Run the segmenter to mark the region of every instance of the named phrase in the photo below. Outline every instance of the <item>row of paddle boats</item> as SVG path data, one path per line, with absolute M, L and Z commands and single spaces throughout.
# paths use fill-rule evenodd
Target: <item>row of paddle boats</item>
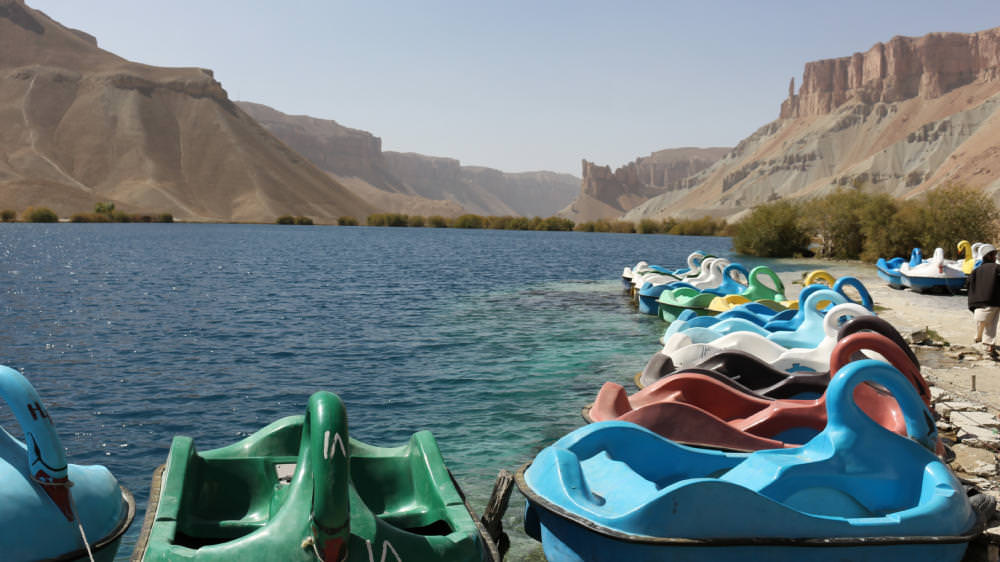
M 946 260 L 943 248 L 936 248 L 929 259 L 924 259 L 920 248 L 913 248 L 909 258 L 897 257 L 889 259 L 879 258 L 876 263 L 879 277 L 886 281 L 890 287 L 898 289 L 909 289 L 916 292 L 956 294 L 966 287 L 968 277 L 982 261 L 982 251 L 989 245 L 979 242 L 972 244 L 964 240 L 957 244 L 960 260 Z
M 755 301 L 774 303 L 776 308 L 782 308 L 781 301 L 785 300 L 783 283 L 771 269 L 765 266 L 759 266 L 751 270 L 738 263 L 730 263 L 727 259 L 694 252 L 688 258 L 689 267 L 676 270 L 670 270 L 640 262 L 633 268 L 625 268 L 622 280 L 641 313 L 659 316 L 667 322 L 673 321 L 683 312 L 689 310 L 698 315 L 715 315 L 731 309 L 735 306 Z
M 588 423 L 544 449 L 516 475 L 517 486 L 528 500 L 523 524 L 528 534 L 540 541 L 548 560 L 712 560 L 741 558 L 763 560 L 959 560 L 989 514 L 990 503 L 963 486 L 941 458 L 949 453 L 938 438 L 927 385 L 920 373 L 919 362 L 898 332 L 872 312 L 873 305 L 862 284 L 845 280 L 866 297 L 855 303 L 828 285 L 809 284 L 801 291 L 798 308 L 779 320 L 780 311 L 747 303 L 713 317 L 684 314 L 664 333 L 664 346 L 635 379 L 641 389 L 630 395 L 619 383 L 607 382 L 582 413 Z
M 478 520 L 446 466 L 432 434 L 418 431 L 405 445 L 384 448 L 366 444 L 349 436 L 345 405 L 335 393 L 319 392 L 310 397 L 305 414 L 280 419 L 237 443 L 218 449 L 199 452 L 190 437 L 174 437 L 165 464 L 155 471 L 142 532 L 131 558 L 135 561 L 159 561 L 346 560 L 396 562 L 407 560 L 500 561 L 503 555 L 495 539 L 505 539 L 498 520 Z M 67 464 L 52 420 L 33 387 L 20 372 L 0 366 L 0 395 L 11 409 L 25 437 L 23 442 L 0 427 L 0 542 L 3 560 L 112 561 L 136 513 L 132 496 L 105 467 Z

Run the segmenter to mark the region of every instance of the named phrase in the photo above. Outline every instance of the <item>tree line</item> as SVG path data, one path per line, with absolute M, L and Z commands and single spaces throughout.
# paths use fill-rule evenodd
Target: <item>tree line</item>
M 130 222 L 159 223 L 173 223 L 173 216 L 169 213 L 146 214 L 138 213 L 126 213 L 120 210 L 116 210 L 113 203 L 96 203 L 94 213 L 75 213 L 70 218 L 70 222 L 82 223 L 89 222 L 99 222 L 106 223 L 111 222 L 126 223 Z M 19 215 L 16 211 L 9 209 L 0 210 L 0 222 L 13 222 L 52 223 L 60 221 L 58 214 L 46 207 L 32 207 L 25 208 Z
M 998 227 L 996 203 L 980 190 L 961 185 L 948 184 L 927 192 L 915 199 L 899 200 L 883 193 L 869 193 L 862 188 L 846 187 L 822 197 L 805 200 L 786 199 L 758 206 L 734 227 L 733 248 L 740 253 L 768 257 L 789 257 L 814 254 L 823 257 L 838 259 L 860 259 L 871 262 L 883 257 L 908 256 L 915 246 L 929 251 L 939 247 L 954 253 L 958 241 L 996 241 Z
M 366 216 L 365 226 L 451 228 L 507 230 L 559 231 L 656 234 L 700 235 L 709 236 L 730 235 L 731 228 L 724 219 L 714 219 L 708 216 L 697 219 L 666 219 L 661 221 L 646 219 L 637 222 L 604 219 L 578 223 L 562 217 L 546 217 L 484 216 L 472 214 L 465 214 L 455 217 L 409 215 L 397 213 L 379 213 Z M 341 216 L 336 223 L 341 226 L 358 226 L 361 222 L 354 217 Z M 285 217 L 283 222 L 279 217 L 280 224 L 294 224 Z

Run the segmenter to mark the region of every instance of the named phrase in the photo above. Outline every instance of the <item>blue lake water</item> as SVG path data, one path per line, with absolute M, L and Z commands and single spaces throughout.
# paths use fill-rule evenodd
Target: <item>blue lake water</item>
M 126 559 L 141 528 L 152 470 L 164 461 L 172 435 L 191 435 L 200 450 L 229 444 L 283 416 L 303 413 L 308 396 L 319 389 L 337 392 L 347 404 L 352 436 L 378 446 L 399 445 L 420 428 L 432 430 L 449 466 L 477 511 L 482 512 L 499 468 L 516 469 L 543 447 L 582 423 L 580 412 L 607 379 L 626 384 L 656 350 L 663 325 L 654 317 L 637 314 L 621 291 L 620 270 L 640 260 L 679 267 L 694 248 L 728 256 L 731 239 L 650 235 L 401 228 L 296 227 L 260 225 L 128 224 L 0 224 L 0 363 L 21 370 L 39 391 L 60 433 L 70 463 L 106 465 L 135 495 L 139 511 L 118 555 Z M 504 524 L 514 542 L 508 560 L 519 560 L 537 547 L 520 529 L 521 498 L 515 490 Z M 15 426 L 6 405 L 0 405 L 0 424 Z

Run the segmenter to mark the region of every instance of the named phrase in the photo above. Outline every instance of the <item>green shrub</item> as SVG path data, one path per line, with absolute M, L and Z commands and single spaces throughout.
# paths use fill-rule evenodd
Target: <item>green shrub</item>
M 534 225 L 533 220 L 527 217 L 513 217 L 510 222 L 508 226 L 509 230 L 534 230 Z
M 423 216 L 415 215 L 411 215 L 408 219 L 408 226 L 413 227 L 423 227 L 425 223 L 425 220 Z
M 628 221 L 614 221 L 610 223 L 610 231 L 616 233 L 636 233 L 635 223 Z
M 862 225 L 862 211 L 867 207 L 872 196 L 865 193 L 858 189 L 844 188 L 825 196 L 811 200 L 801 205 L 802 212 L 801 223 L 818 239 L 819 245 L 818 255 L 842 259 L 854 259 L 860 256 L 865 241 Z
M 538 229 L 540 230 L 553 231 L 572 231 L 575 225 L 573 221 L 568 219 L 553 216 L 542 220 Z
M 758 206 L 751 211 L 749 215 L 739 222 L 733 241 L 733 247 L 737 252 L 764 257 L 789 257 L 807 252 L 810 238 L 807 232 L 799 223 L 800 205 L 785 200 Z
M 663 222 L 650 219 L 641 219 L 637 229 L 639 234 L 657 234 L 665 231 L 662 230 L 664 224 Z
M 472 214 L 464 214 L 454 219 L 451 225 L 455 228 L 478 229 L 483 228 L 483 218 L 480 216 Z
M 155 217 L 155 222 L 164 223 L 173 223 L 174 221 L 173 215 L 169 213 L 161 213 Z
M 923 225 L 919 240 L 921 246 L 928 255 L 935 247 L 942 247 L 948 252 L 955 252 L 958 240 L 992 240 L 996 237 L 997 223 L 997 208 L 992 199 L 980 190 L 961 185 L 947 184 L 928 191 L 919 199 L 920 219 Z
M 58 222 L 58 215 L 50 209 L 43 207 L 30 207 L 21 214 L 26 222 L 39 223 L 45 223 Z
M 110 214 L 112 222 L 125 223 L 132 222 L 132 217 L 124 212 L 122 211 L 114 211 Z
M 15 211 L 9 209 L 5 209 L 0 212 L 0 221 L 5 222 L 11 222 L 15 221 L 17 215 Z
M 448 221 L 445 217 L 438 215 L 433 215 L 427 218 L 427 222 L 428 226 L 435 228 L 446 228 L 449 226 Z
M 294 224 L 299 225 L 313 225 L 314 221 L 310 217 L 302 216 L 294 216 Z
M 408 225 L 408 216 L 404 214 L 392 213 L 379 213 L 367 216 L 367 226 L 379 226 L 402 227 Z
M 675 235 L 686 235 L 709 236 L 717 235 L 727 227 L 727 222 L 723 219 L 714 219 L 708 215 L 698 219 L 689 219 L 671 220 L 669 228 L 666 228 L 668 221 L 664 221 L 664 232 Z
M 291 225 L 295 223 L 294 217 L 290 215 L 281 215 L 276 220 L 276 224 L 283 225 Z
M 341 226 L 358 226 L 358 220 L 351 216 L 342 216 L 337 219 L 337 224 Z

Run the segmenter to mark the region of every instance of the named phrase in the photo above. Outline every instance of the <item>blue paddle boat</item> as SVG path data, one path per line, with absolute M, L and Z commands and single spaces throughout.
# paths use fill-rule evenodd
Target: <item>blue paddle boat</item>
M 967 280 L 966 275 L 959 266 L 945 262 L 943 248 L 936 248 L 930 260 L 920 260 L 919 248 L 914 248 L 910 262 L 902 264 L 899 269 L 902 285 L 916 292 L 937 292 L 954 294 L 963 289 Z
M 904 289 L 902 282 L 902 278 L 899 269 L 901 265 L 906 261 L 901 257 L 896 257 L 887 261 L 885 258 L 878 258 L 876 265 L 878 272 L 878 276 L 886 281 L 891 288 L 898 289 Z
M 758 303 L 751 302 L 741 305 L 715 316 L 698 316 L 694 312 L 684 311 L 667 329 L 662 337 L 662 343 L 675 333 L 694 327 L 711 328 L 717 331 L 723 331 L 722 327 L 714 328 L 721 322 L 731 319 L 742 319 L 760 327 L 768 332 L 795 331 L 800 327 L 806 315 L 802 307 L 779 312 Z M 870 310 L 874 309 L 873 299 L 861 281 L 851 276 L 844 276 L 834 281 L 832 290 L 840 294 L 843 298 L 834 297 L 831 301 L 818 302 L 825 310 L 834 305 L 846 302 L 858 302 L 848 297 L 845 288 L 852 287 L 856 290 L 861 305 Z M 830 290 L 826 284 L 812 284 L 805 287 L 797 297 L 800 302 L 805 303 L 811 294 L 820 290 Z
M 122 537 L 134 518 L 135 506 L 132 496 L 105 467 L 68 464 L 52 421 L 39 396 L 27 379 L 15 370 L 0 365 L 0 394 L 20 426 L 26 442 L 21 442 L 0 426 L 0 558 L 7 560 L 109 561 L 114 559 Z
M 828 390 L 828 426 L 801 447 L 738 454 L 683 446 L 634 424 L 614 421 L 597 423 L 575 430 L 538 454 L 533 462 L 519 470 L 515 480 L 527 500 L 524 522 L 526 533 L 540 541 L 549 561 L 661 560 L 890 561 L 960 561 L 969 542 L 980 530 L 979 520 L 961 484 L 933 451 L 937 438 L 933 418 L 909 382 L 892 366 L 873 360 L 860 360 L 842 368 L 832 380 Z M 909 438 L 887 431 L 862 413 L 852 398 L 855 388 L 867 381 L 888 389 L 900 404 Z
M 725 336 L 741 332 L 750 332 L 763 337 L 785 348 L 811 348 L 816 346 L 827 336 L 824 325 L 826 312 L 821 310 L 826 302 L 835 305 L 831 310 L 847 305 L 858 306 L 854 303 L 848 303 L 848 299 L 838 292 L 828 289 L 820 289 L 810 293 L 799 309 L 802 318 L 794 330 L 783 330 L 771 331 L 767 324 L 763 326 L 741 318 L 729 318 L 704 327 L 690 326 L 669 335 L 665 334 L 665 348 L 676 349 L 686 345 L 713 342 Z

